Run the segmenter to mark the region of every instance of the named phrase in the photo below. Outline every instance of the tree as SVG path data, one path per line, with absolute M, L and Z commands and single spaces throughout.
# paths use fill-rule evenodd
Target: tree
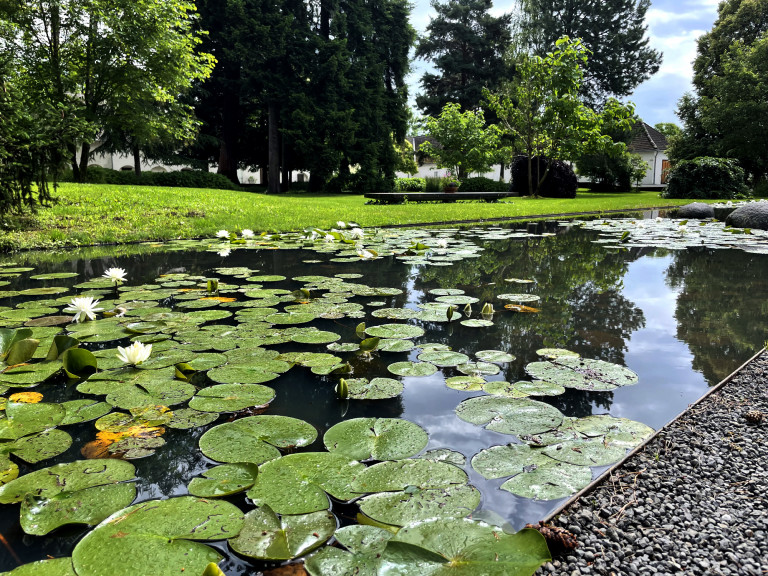
M 768 105 L 765 100 L 765 92 L 768 87 L 768 0 L 730 0 L 720 5 L 718 18 L 711 31 L 699 38 L 693 78 L 695 93 L 684 95 L 678 105 L 677 113 L 685 125 L 683 133 L 673 140 L 670 155 L 676 161 L 705 156 L 717 156 L 737 159 L 755 181 L 764 178 L 768 169 L 768 159 L 764 154 L 768 141 L 765 128 L 768 122 Z
M 578 158 L 584 154 L 610 150 L 624 144 L 617 144 L 604 134 L 603 125 L 609 123 L 617 127 L 631 123 L 634 107 L 609 99 L 602 114 L 598 114 L 581 102 L 579 91 L 583 77 L 582 67 L 587 61 L 586 49 L 580 41 L 563 37 L 556 42 L 555 50 L 545 56 L 524 56 L 518 65 L 519 78 L 498 93 L 485 92 L 488 105 L 497 115 L 503 128 L 514 140 L 514 148 L 528 157 L 529 194 L 536 197 L 549 172 L 549 164 L 538 181 L 533 183 L 531 163 L 534 157 L 544 157 L 553 160 L 568 160 Z
M 668 140 L 672 138 L 680 136 L 682 133 L 682 129 L 678 125 L 674 123 L 665 122 L 655 123 L 654 128 L 664 135 Z
M 425 120 L 425 132 L 437 142 L 426 141 L 420 145 L 420 151 L 426 155 L 435 159 L 438 168 L 448 168 L 454 177 L 461 179 L 473 172 L 483 173 L 488 171 L 497 158 L 501 135 L 501 130 L 495 125 L 486 126 L 483 110 L 475 112 L 470 110 L 462 113 L 458 103 L 449 103 L 444 106 L 439 118 L 429 117 Z
M 585 78 L 581 90 L 584 100 L 592 107 L 601 107 L 609 97 L 627 96 L 641 83 L 658 71 L 662 57 L 661 53 L 649 47 L 645 17 L 651 0 L 519 0 L 522 15 L 521 32 L 523 40 L 536 55 L 543 56 L 552 50 L 559 37 L 579 38 L 592 55 L 585 69 Z
M 503 80 L 510 78 L 512 69 L 503 56 L 512 41 L 511 24 L 513 19 L 509 13 L 496 18 L 488 14 L 493 5 L 491 0 L 447 0 L 444 4 L 437 0 L 431 0 L 431 5 L 437 13 L 427 26 L 426 35 L 419 39 L 415 57 L 431 61 L 439 73 L 426 72 L 421 78 L 423 92 L 416 97 L 417 106 L 428 116 L 438 116 L 447 102 L 456 102 L 465 110 L 477 108 L 481 102 L 483 88 L 496 89 Z
M 173 103 L 192 81 L 205 78 L 213 65 L 213 57 L 196 52 L 200 34 L 192 31 L 194 4 L 181 0 L 147 0 L 140 3 L 130 0 L 20 0 L 10 14 L 11 27 L 7 27 L 0 41 L 0 48 L 13 54 L 29 87 L 52 107 L 71 107 L 79 120 L 87 122 L 69 145 L 73 170 L 78 179 L 84 178 L 91 151 L 90 144 L 119 109 L 129 119 L 131 128 L 141 126 L 147 138 L 158 134 L 148 134 L 152 126 L 159 126 L 147 112 L 149 103 Z M 163 120 L 168 125 L 175 118 L 168 116 Z

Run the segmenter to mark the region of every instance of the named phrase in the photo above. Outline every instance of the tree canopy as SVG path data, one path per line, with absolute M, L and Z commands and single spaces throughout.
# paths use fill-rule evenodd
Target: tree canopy
M 504 56 L 512 40 L 512 17 L 509 13 L 498 17 L 491 16 L 492 0 L 486 0 L 431 0 L 431 5 L 437 14 L 428 24 L 425 35 L 419 39 L 415 56 L 432 62 L 438 73 L 426 72 L 420 81 L 423 92 L 416 97 L 417 106 L 428 116 L 438 116 L 447 102 L 457 103 L 465 110 L 475 109 L 481 104 L 483 88 L 495 89 L 505 80 L 510 78 L 511 68 Z
M 522 17 L 521 29 L 524 42 L 536 55 L 543 56 L 553 49 L 558 38 L 564 36 L 579 38 L 591 55 L 584 69 L 584 81 L 580 93 L 591 107 L 601 107 L 609 97 L 627 96 L 641 83 L 658 71 L 663 54 L 649 46 L 645 18 L 651 0 L 519 0 Z

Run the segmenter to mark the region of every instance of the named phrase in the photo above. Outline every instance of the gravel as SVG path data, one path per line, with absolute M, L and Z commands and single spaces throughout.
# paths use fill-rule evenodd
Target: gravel
M 576 576 L 585 574 L 604 575 L 764 575 L 768 573 L 768 355 L 765 351 L 739 371 L 734 378 L 667 426 L 642 449 L 605 477 L 593 491 L 585 494 L 559 512 L 551 523 L 575 533 L 579 547 L 541 567 L 537 573 Z M 744 416 L 748 411 L 760 411 L 765 416 L 761 424 L 750 424 Z

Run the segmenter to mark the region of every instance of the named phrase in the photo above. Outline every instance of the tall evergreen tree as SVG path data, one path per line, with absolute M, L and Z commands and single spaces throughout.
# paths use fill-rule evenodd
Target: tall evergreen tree
M 583 44 L 590 52 L 581 93 L 586 103 L 594 107 L 601 107 L 610 96 L 617 97 L 629 95 L 637 86 L 659 70 L 662 54 L 649 46 L 645 17 L 651 0 L 519 0 L 522 15 L 521 32 L 524 41 L 534 53 L 543 56 L 554 49 L 555 42 L 561 37 L 580 38 Z
M 512 42 L 512 17 L 509 13 L 498 17 L 491 16 L 492 0 L 448 0 L 444 3 L 439 0 L 431 0 L 431 4 L 437 14 L 429 23 L 426 35 L 420 39 L 416 51 L 416 57 L 431 61 L 438 73 L 426 72 L 421 79 L 422 93 L 417 96 L 416 103 L 425 115 L 438 116 L 446 102 L 459 103 L 464 110 L 477 108 L 481 102 L 483 88 L 496 89 L 510 76 L 510 68 L 503 55 Z

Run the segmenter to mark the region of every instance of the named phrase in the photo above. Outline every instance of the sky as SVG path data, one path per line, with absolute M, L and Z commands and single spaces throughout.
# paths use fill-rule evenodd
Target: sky
M 648 80 L 641 84 L 627 100 L 634 102 L 638 116 L 651 125 L 661 122 L 681 123 L 675 114 L 676 103 L 684 93 L 691 90 L 692 64 L 696 54 L 696 38 L 711 29 L 716 19 L 719 0 L 653 0 L 646 15 L 649 43 L 651 47 L 663 53 L 663 60 L 659 71 Z M 419 34 L 423 34 L 434 12 L 428 0 L 414 0 L 411 22 Z M 414 71 L 409 77 L 410 94 L 412 98 L 420 90 L 419 79 L 427 68 L 423 60 L 414 61 Z M 514 3 L 510 0 L 495 0 L 494 11 L 496 15 L 512 10 Z

